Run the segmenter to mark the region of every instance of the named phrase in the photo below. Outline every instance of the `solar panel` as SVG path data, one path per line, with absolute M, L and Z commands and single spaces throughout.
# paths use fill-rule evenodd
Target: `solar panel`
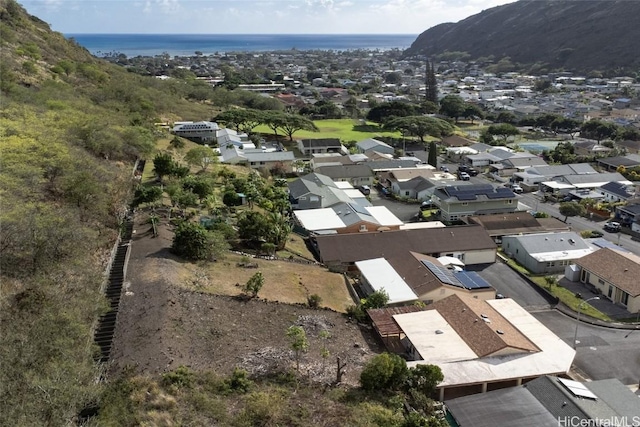
M 571 392 L 574 396 L 597 400 L 597 396 L 591 391 L 583 384 L 579 382 L 562 378 L 558 378 L 558 381 Z
M 449 270 L 443 267 L 439 267 L 431 262 L 424 260 L 420 261 L 443 283 L 459 287 L 462 287 L 462 285 L 454 276 Z
M 453 274 L 456 279 L 462 284 L 464 288 L 469 289 L 484 289 L 491 288 L 491 285 L 475 272 L 469 271 L 463 271 L 459 272 L 454 272 Z

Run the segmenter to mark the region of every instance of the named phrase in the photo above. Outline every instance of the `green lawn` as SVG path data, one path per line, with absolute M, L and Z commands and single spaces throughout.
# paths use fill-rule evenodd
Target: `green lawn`
M 362 125 L 360 120 L 346 119 L 331 119 L 329 120 L 317 120 L 313 122 L 318 128 L 320 132 L 300 131 L 294 133 L 294 138 L 338 138 L 343 141 L 360 141 L 369 138 L 374 138 L 384 136 L 388 136 L 398 138 L 402 137 L 399 132 L 391 132 L 382 130 L 378 125 L 372 122 L 367 122 Z M 254 132 L 266 134 L 273 134 L 273 131 L 266 126 L 262 125 L 255 128 Z
M 611 321 L 612 319 L 608 316 L 587 303 L 583 304 L 584 300 L 581 299 L 575 296 L 573 292 L 557 284 L 549 286 L 545 280 L 545 276 L 533 275 L 525 268 L 512 259 L 507 259 L 507 264 L 513 269 L 518 271 L 527 276 L 530 280 L 556 297 L 566 305 L 576 312 L 581 304 L 580 312 L 585 315 L 605 321 Z

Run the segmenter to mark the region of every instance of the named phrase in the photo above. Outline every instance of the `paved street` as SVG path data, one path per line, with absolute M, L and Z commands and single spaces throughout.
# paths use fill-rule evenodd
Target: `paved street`
M 574 364 L 592 380 L 598 380 L 612 378 L 616 378 L 627 385 L 638 384 L 640 380 L 640 330 L 620 330 L 590 325 L 581 322 L 578 327 L 577 352 Z M 532 313 L 536 318 L 566 342 L 572 345 L 576 329 L 576 320 L 566 316 L 556 310 Z
M 374 206 L 385 206 L 402 221 L 406 223 L 414 220 L 416 215 L 419 211 L 419 204 L 411 204 L 399 202 L 387 197 L 382 196 L 377 189 L 372 189 L 370 196 L 371 202 Z

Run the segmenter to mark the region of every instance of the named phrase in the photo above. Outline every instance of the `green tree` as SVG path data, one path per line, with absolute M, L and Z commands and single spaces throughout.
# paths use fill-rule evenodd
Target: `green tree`
M 435 71 L 434 64 L 427 59 L 426 63 L 425 88 L 425 94 L 426 102 L 433 104 L 436 108 L 435 112 L 437 111 L 438 101 L 438 94 L 437 81 Z
M 299 366 L 301 354 L 307 350 L 309 346 L 308 340 L 306 334 L 304 330 L 301 326 L 296 326 L 294 325 L 289 327 L 286 334 L 290 341 L 290 348 L 294 351 L 296 360 L 296 369 L 299 373 Z
M 505 123 L 501 123 L 503 124 L 498 124 L 490 125 L 488 129 L 487 128 L 487 133 L 493 136 L 495 136 L 503 139 L 505 145 L 509 137 L 515 136 L 519 134 L 518 130 L 515 126 Z
M 290 141 L 293 141 L 293 134 L 299 130 L 304 130 L 316 132 L 319 130 L 314 123 L 310 120 L 306 118 L 299 115 L 283 113 L 279 128 L 289 137 Z
M 174 163 L 173 159 L 171 155 L 167 153 L 158 153 L 153 160 L 154 168 L 153 170 L 161 183 L 165 176 L 170 175 L 174 167 Z
M 262 288 L 264 284 L 264 278 L 261 272 L 259 271 L 251 276 L 245 284 L 243 288 L 244 292 L 248 294 L 253 298 L 257 297 L 258 293 Z
M 403 385 L 408 375 L 408 370 L 406 362 L 403 358 L 395 354 L 385 352 L 376 356 L 367 363 L 363 369 L 360 376 L 360 381 L 362 388 L 368 391 L 381 390 L 393 390 L 397 389 Z
M 135 207 L 145 203 L 153 203 L 161 199 L 163 193 L 161 188 L 156 186 L 152 186 L 138 185 L 134 192 L 134 196 L 132 204 Z
M 179 150 L 185 147 L 186 144 L 183 139 L 177 136 L 174 136 L 170 142 L 170 144 L 174 149 Z
M 573 201 L 570 202 L 565 202 L 560 204 L 559 209 L 560 214 L 565 216 L 564 222 L 567 222 L 568 217 L 579 216 L 584 216 L 587 210 L 580 203 Z
M 208 178 L 201 176 L 195 176 L 191 175 L 186 177 L 182 181 L 182 186 L 185 191 L 190 191 L 197 196 L 201 203 L 203 199 L 204 199 L 213 194 L 213 184 Z
M 251 109 L 232 108 L 217 115 L 214 119 L 216 122 L 221 123 L 228 127 L 233 127 L 239 132 L 251 133 L 253 129 L 265 121 L 265 115 L 262 111 Z
M 454 119 L 457 124 L 457 122 L 459 117 L 463 116 L 466 104 L 462 98 L 456 95 L 448 95 L 440 100 L 440 112 L 445 115 Z
M 582 124 L 580 128 L 580 132 L 581 136 L 588 138 L 595 139 L 599 143 L 604 139 L 612 138 L 616 135 L 617 127 L 614 123 L 601 121 L 602 120 L 592 119 Z
M 431 396 L 434 392 L 438 384 L 443 381 L 444 377 L 442 371 L 437 365 L 427 364 L 419 364 L 409 370 L 406 385 L 408 389 L 413 389 L 418 391 L 426 396 Z
M 218 156 L 211 148 L 203 146 L 198 146 L 188 151 L 185 156 L 185 161 L 190 165 L 195 166 L 199 166 L 202 172 L 206 171 L 211 164 L 215 164 L 218 160 Z
M 438 138 L 453 134 L 453 127 L 446 121 L 436 118 L 424 116 L 407 116 L 403 117 L 393 117 L 386 121 L 384 127 L 388 129 L 397 130 L 410 135 L 418 137 L 423 144 L 425 142 L 424 138 L 428 135 Z
M 437 147 L 435 141 L 431 141 L 429 144 L 428 159 L 428 164 L 432 166 L 437 167 L 437 156 L 438 158 Z
M 172 247 L 172 251 L 179 256 L 191 260 L 207 260 L 222 255 L 228 248 L 226 241 L 222 235 L 213 231 L 209 231 L 202 225 L 187 221 L 182 221 L 175 230 Z
M 396 101 L 385 103 L 372 107 L 367 114 L 367 120 L 369 120 L 378 123 L 384 123 L 389 119 L 393 117 L 400 117 L 413 116 L 416 112 L 414 107 L 407 103 Z
M 472 124 L 473 124 L 475 118 L 482 119 L 485 117 L 484 111 L 478 106 L 474 104 L 466 103 L 464 109 L 461 116 L 467 119 L 470 119 Z
M 362 303 L 364 309 L 371 309 L 380 308 L 385 307 L 389 300 L 389 296 L 387 292 L 383 289 L 381 289 L 370 294 Z

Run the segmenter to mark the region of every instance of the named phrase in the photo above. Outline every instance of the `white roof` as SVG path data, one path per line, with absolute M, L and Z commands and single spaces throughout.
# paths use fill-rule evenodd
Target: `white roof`
M 358 199 L 366 198 L 366 197 L 363 193 L 358 190 L 352 188 L 350 189 L 345 189 L 343 190 L 346 195 L 350 198 L 355 200 Z
M 399 303 L 416 300 L 418 298 L 409 286 L 388 262 L 383 257 L 374 259 L 359 261 L 355 263 L 362 275 L 375 291 L 385 290 L 389 297 L 389 304 Z
M 384 226 L 388 226 L 403 225 L 403 222 L 394 215 L 387 207 L 383 206 L 368 206 L 364 208 L 380 225 Z
M 563 183 L 555 181 L 545 181 L 541 183 L 549 188 L 558 189 L 570 189 L 575 188 L 575 186 L 570 184 Z
M 475 353 L 436 310 L 427 310 L 418 312 L 396 315 L 392 316 L 403 332 L 408 336 L 411 342 L 423 359 L 431 364 L 436 364 L 447 363 L 466 360 L 471 360 L 477 357 Z M 436 330 L 442 332 L 437 334 Z
M 354 189 L 354 187 L 347 181 L 334 181 L 334 183 L 337 188 L 344 189 Z M 325 166 L 325 164 L 322 165 Z
M 572 260 L 580 258 L 594 252 L 594 248 L 585 248 L 587 249 L 582 249 L 547 252 L 530 254 L 533 258 L 539 262 L 559 261 L 564 260 Z
M 418 319 L 410 320 L 421 327 L 408 330 L 407 336 L 412 343 L 417 342 L 421 347 L 416 346 L 425 361 L 408 361 L 409 368 L 422 363 L 436 363 L 441 369 L 445 379 L 439 386 L 448 386 L 529 377 L 568 372 L 576 353 L 572 348 L 513 300 L 507 299 L 487 300 L 488 303 L 541 350 L 535 353 L 488 357 L 479 359 L 474 354 L 472 358 L 464 359 L 468 353 L 465 347 L 457 340 L 461 339 L 454 331 L 442 329 L 442 321 L 436 317 L 422 315 L 428 311 L 393 316 L 402 328 L 401 317 L 415 314 Z M 436 335 L 433 331 L 440 328 L 444 333 Z M 435 345 L 436 340 L 444 340 L 441 345 Z
M 310 231 L 328 230 L 333 229 L 344 228 L 345 224 L 332 208 L 323 208 L 321 209 L 294 210 L 293 213 L 304 228 Z
M 402 230 L 418 229 L 435 228 L 443 228 L 447 226 L 443 223 L 439 221 L 426 221 L 424 222 L 420 222 L 403 224 L 400 228 Z

